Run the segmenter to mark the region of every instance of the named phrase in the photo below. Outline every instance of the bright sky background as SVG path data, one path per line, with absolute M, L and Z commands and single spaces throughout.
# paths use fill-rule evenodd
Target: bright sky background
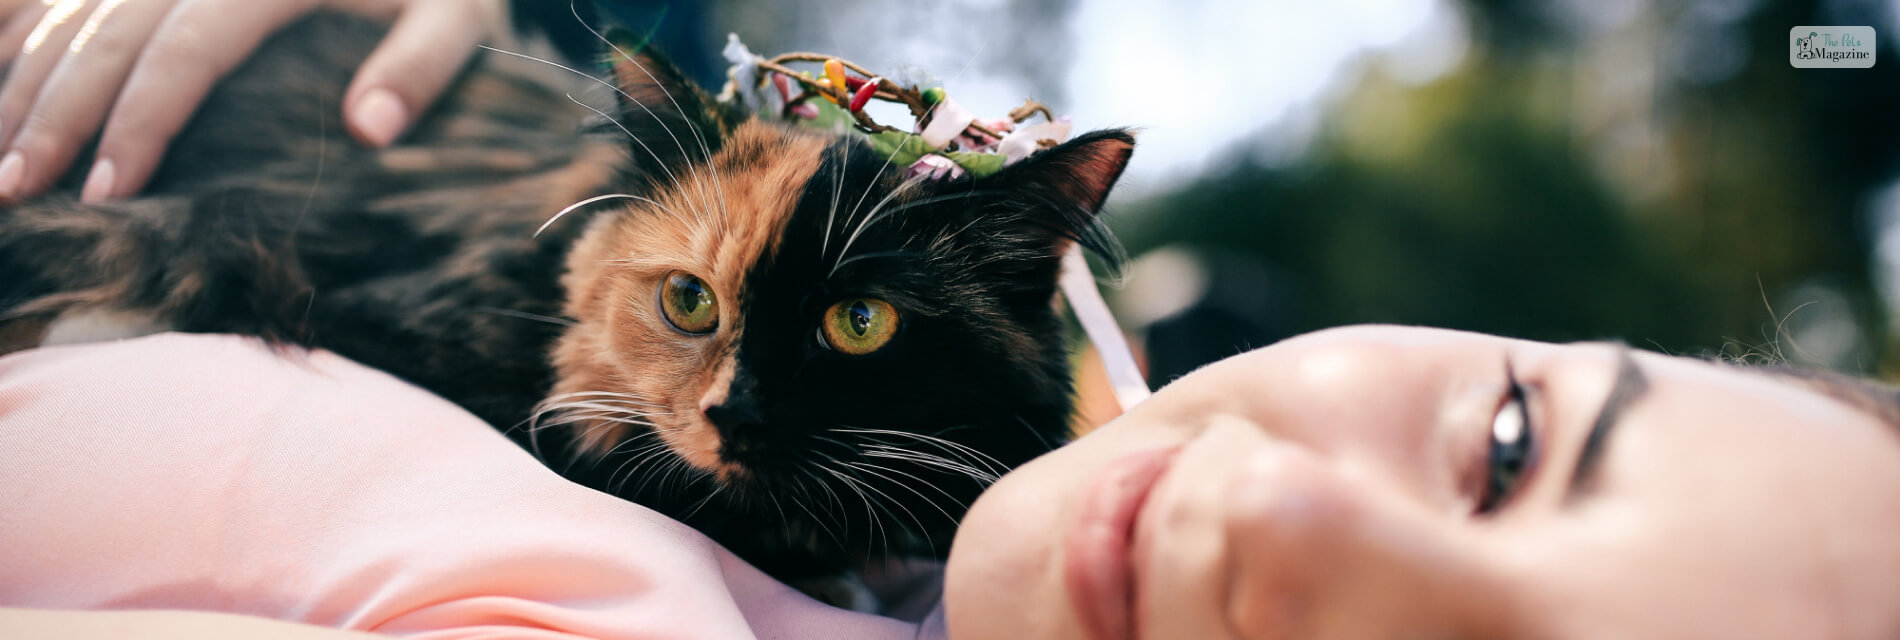
M 883 70 L 910 63 L 936 74 L 957 101 L 982 117 L 999 117 L 1028 97 L 1048 99 L 1057 113 L 1072 116 L 1080 131 L 1124 125 L 1141 130 L 1136 156 L 1116 196 L 1125 198 L 1175 186 L 1211 167 L 1245 153 L 1273 163 L 1294 161 L 1319 122 L 1321 113 L 1373 63 L 1400 79 L 1421 83 L 1454 68 L 1465 56 L 1468 30 L 1463 13 L 1448 0 L 1077 0 L 1065 25 L 1010 24 L 1008 0 L 945 0 L 906 6 L 904 10 L 867 10 L 877 2 L 826 9 L 823 21 L 746 23 L 739 15 L 735 27 L 762 54 L 772 36 L 782 36 L 788 46 L 831 52 Z M 1063 87 L 1037 87 L 1000 66 L 1024 61 L 995 60 L 1020 39 L 1053 38 L 1045 62 L 1067 70 Z M 902 107 L 873 104 L 870 113 L 880 121 L 906 121 Z M 1033 40 L 1018 57 L 1037 53 Z
M 1339 0 L 1319 2 L 1300 0 L 1093 0 L 1079 3 L 1073 24 L 1077 56 L 1069 74 L 1065 109 L 1083 129 L 1130 125 L 1143 130 L 1125 187 L 1138 192 L 1170 186 L 1243 153 L 1254 153 L 1266 161 L 1289 160 L 1302 149 L 1329 97 L 1351 86 L 1374 52 L 1390 72 L 1408 81 L 1425 81 L 1457 66 L 1467 45 L 1464 18 L 1444 0 Z

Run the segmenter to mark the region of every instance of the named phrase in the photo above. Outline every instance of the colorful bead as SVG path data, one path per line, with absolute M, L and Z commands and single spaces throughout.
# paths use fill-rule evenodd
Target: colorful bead
M 843 63 L 839 60 L 835 58 L 825 60 L 824 69 L 827 78 L 833 91 L 844 91 L 847 86 L 847 75 Z
M 849 105 L 849 111 L 856 112 L 861 110 L 875 94 L 883 80 L 880 76 L 867 80 L 858 88 Z

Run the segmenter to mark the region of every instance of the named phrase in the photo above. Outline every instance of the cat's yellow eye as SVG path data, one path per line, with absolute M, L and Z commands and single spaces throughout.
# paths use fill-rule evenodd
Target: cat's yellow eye
M 664 317 L 675 328 L 688 334 L 706 334 L 716 329 L 718 322 L 718 301 L 711 289 L 700 278 L 681 271 L 675 271 L 668 274 L 660 286 L 659 296 Z
M 881 348 L 891 340 L 898 328 L 899 316 L 895 307 L 885 301 L 866 298 L 853 298 L 836 303 L 827 310 L 821 324 L 821 330 L 824 344 L 833 350 L 852 355 L 868 354 Z

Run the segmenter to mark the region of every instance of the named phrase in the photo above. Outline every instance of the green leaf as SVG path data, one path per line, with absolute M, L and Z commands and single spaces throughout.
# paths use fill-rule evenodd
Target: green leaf
M 920 136 L 894 131 L 884 131 L 868 136 L 873 149 L 891 159 L 892 164 L 906 166 L 915 162 L 923 156 L 933 151 Z
M 820 97 L 812 97 L 805 102 L 815 106 L 817 110 L 817 116 L 802 123 L 803 125 L 823 130 L 839 133 L 849 130 L 855 123 L 855 119 L 844 109 Z
M 999 153 L 979 153 L 959 151 L 941 154 L 949 158 L 973 176 L 978 178 L 990 176 L 1000 171 L 1005 165 L 1006 157 Z

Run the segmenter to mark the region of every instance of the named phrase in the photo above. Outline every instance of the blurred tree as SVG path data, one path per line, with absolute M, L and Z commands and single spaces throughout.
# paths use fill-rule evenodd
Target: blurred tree
M 1301 307 L 1289 314 L 1298 331 L 1359 322 L 1419 323 L 1548 340 L 1620 338 L 1640 346 L 1693 355 L 1775 348 L 1791 293 L 1821 283 L 1848 300 L 1858 348 L 1823 364 L 1872 373 L 1886 350 L 1885 314 L 1870 285 L 1866 199 L 1900 170 L 1900 73 L 1894 64 L 1861 70 L 1795 70 L 1787 63 L 1789 28 L 1804 24 L 1884 24 L 1869 4 L 1793 1 L 1757 6 L 1720 0 L 1645 4 L 1616 19 L 1586 20 L 1576 16 L 1599 8 L 1586 2 L 1465 2 L 1474 40 L 1464 67 L 1425 86 L 1406 86 L 1373 68 L 1334 109 L 1302 159 L 1286 166 L 1245 161 L 1172 192 L 1122 206 L 1119 228 L 1135 253 L 1169 244 L 1257 255 L 1301 280 Z

